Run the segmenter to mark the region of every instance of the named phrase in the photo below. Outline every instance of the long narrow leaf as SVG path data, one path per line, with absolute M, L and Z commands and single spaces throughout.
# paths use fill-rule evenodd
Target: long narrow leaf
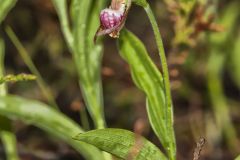
M 239 2 L 235 2 L 237 3 L 233 3 L 226 8 L 222 15 L 221 14 L 217 20 L 217 23 L 223 25 L 226 30 L 220 33 L 211 33 L 208 40 L 209 46 L 209 51 L 208 51 L 210 55 L 208 60 L 207 69 L 207 77 L 208 91 L 212 105 L 214 115 L 216 119 L 216 123 L 220 131 L 226 140 L 226 143 L 230 150 L 234 152 L 239 152 L 239 146 L 238 141 L 237 132 L 232 122 L 230 105 L 224 92 L 222 77 L 226 63 L 230 63 L 227 60 L 227 56 L 232 54 L 234 51 L 234 42 L 236 42 L 236 39 L 231 39 L 234 37 L 235 23 L 237 26 L 237 19 L 239 18 L 239 14 L 237 14 L 239 9 Z
M 67 9 L 67 1 L 65 0 L 52 0 L 53 3 L 58 14 L 60 21 L 62 30 L 65 38 L 70 49 L 72 50 L 73 46 L 72 47 L 73 43 L 73 37 L 71 31 L 69 22 L 68 18 Z
M 93 2 L 92 0 L 85 1 L 73 0 L 72 5 L 72 12 L 74 40 L 73 53 L 75 62 L 77 66 L 78 73 L 80 78 L 79 82 L 81 87 L 85 102 L 93 120 L 97 128 L 104 128 L 105 124 L 103 112 L 102 92 L 101 87 L 100 71 L 101 57 L 101 50 L 102 52 L 101 46 L 94 46 L 90 40 L 91 38 L 93 41 L 93 36 L 92 31 L 90 32 L 91 27 L 93 23 L 91 15 L 94 11 L 94 17 L 96 17 L 96 11 L 91 10 L 91 4 L 95 3 L 96 1 Z M 102 0 L 98 3 L 101 4 Z M 81 18 L 78 17 L 81 15 Z
M 231 61 L 230 63 L 231 69 L 230 71 L 235 82 L 238 86 L 240 89 L 240 64 L 239 62 L 240 56 L 239 52 L 240 54 L 240 32 L 237 37 L 238 37 L 235 41 L 235 42 L 231 56 Z
M 55 101 L 54 97 L 51 91 L 51 90 L 44 80 L 42 76 L 33 62 L 27 51 L 22 44 L 14 32 L 10 27 L 6 27 L 6 31 L 8 35 L 12 42 L 15 46 L 18 51 L 24 62 L 32 73 L 38 78 L 36 80 L 44 96 L 45 96 L 49 103 L 51 105 L 56 109 L 58 110 L 58 106 Z
M 163 72 L 163 77 L 164 85 L 165 97 L 166 103 L 164 108 L 166 108 L 166 130 L 167 134 L 166 138 L 169 140 L 167 140 L 167 144 L 168 145 L 164 146 L 167 151 L 169 158 L 172 160 L 176 159 L 176 146 L 174 130 L 173 125 L 173 107 L 171 93 L 170 79 L 169 78 L 168 67 L 167 60 L 163 43 L 162 37 L 160 32 L 158 26 L 156 19 L 151 8 L 149 4 L 145 7 L 144 6 L 145 11 L 147 14 L 149 19 L 152 26 L 153 31 L 155 38 L 156 44 L 158 49 L 161 62 L 161 64 Z
M 4 130 L 6 131 L 1 131 L 0 134 L 6 153 L 7 157 L 8 160 L 19 160 L 17 153 L 17 147 L 16 147 L 17 145 L 16 138 L 15 134 L 11 131 L 10 131 Z
M 63 114 L 58 112 L 50 107 L 42 103 L 35 101 L 22 98 L 15 96 L 7 96 L 5 97 L 0 97 L 0 114 L 8 117 L 12 119 L 19 119 L 27 123 L 32 124 L 42 129 L 48 133 L 64 141 L 69 144 L 84 156 L 87 160 L 102 160 L 103 158 L 101 152 L 96 148 L 92 146 L 85 143 L 75 141 L 71 138 L 75 135 L 84 131 L 75 123 Z
M 156 19 L 150 6 L 146 0 L 133 0 L 134 3 L 143 7 L 145 11 L 146 12 L 152 26 L 153 31 L 155 38 L 156 44 L 158 49 L 161 62 L 161 65 L 163 73 L 163 85 L 165 100 L 165 106 L 161 108 L 166 111 L 165 112 L 166 114 L 164 120 L 165 118 L 166 134 L 168 136 L 162 137 L 160 132 L 161 131 L 159 131 L 155 129 L 155 132 L 158 136 L 161 142 L 164 138 L 166 143 L 162 142 L 165 148 L 170 159 L 172 160 L 176 159 L 176 146 L 174 130 L 173 125 L 173 107 L 171 95 L 170 81 L 169 78 L 168 68 L 166 56 L 162 38 Z M 153 127 L 156 122 L 152 121 L 151 123 Z M 149 101 L 147 106 L 151 105 Z M 153 111 L 147 110 L 151 113 Z M 157 126 L 156 126 L 152 128 L 157 128 Z M 152 107 L 148 107 L 149 109 Z
M 94 130 L 77 135 L 74 139 L 77 140 L 91 144 L 99 148 L 104 151 L 108 152 L 120 158 L 126 159 L 143 160 L 166 160 L 166 158 L 158 148 L 153 144 L 144 138 L 129 131 L 121 129 L 97 129 L 99 130 Z
M 164 147 L 168 147 L 169 139 L 166 124 L 167 115 L 165 98 L 163 82 L 163 79 L 161 74 L 148 55 L 146 50 L 144 46 L 140 40 L 131 33 L 129 31 L 123 30 L 120 37 L 119 42 L 119 46 L 120 52 L 123 58 L 129 63 L 133 79 L 135 83 L 140 89 L 144 91 L 147 97 L 147 106 L 148 116 L 152 127 L 155 133 L 159 138 Z

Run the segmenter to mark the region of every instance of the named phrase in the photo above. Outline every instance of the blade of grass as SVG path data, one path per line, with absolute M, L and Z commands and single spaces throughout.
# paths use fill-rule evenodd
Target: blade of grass
M 145 1 L 147 0 L 136 0 L 132 1 L 139 5 L 142 6 L 147 14 L 153 29 L 154 34 L 161 62 L 162 69 L 163 71 L 163 77 L 164 85 L 165 97 L 166 105 L 164 108 L 166 115 L 166 124 L 167 130 L 166 128 L 167 133 L 168 141 L 167 139 L 168 145 L 164 147 L 167 151 L 169 158 L 172 160 L 176 159 L 176 143 L 173 125 L 173 107 L 171 95 L 171 90 L 169 77 L 167 61 L 165 52 L 164 48 L 163 43 L 160 32 L 158 28 L 158 24 L 157 23 L 154 15 L 152 9 L 151 11 L 150 5 Z
M 65 0 L 52 0 L 52 1 L 57 12 L 58 16 L 60 20 L 61 27 L 64 35 L 64 39 L 65 38 L 69 48 L 71 51 L 73 48 L 73 36 L 71 31 L 69 22 L 68 18 L 67 9 L 67 1 Z
M 222 133 L 230 150 L 234 153 L 239 152 L 239 144 L 236 130 L 232 121 L 231 114 L 231 110 L 229 105 L 228 100 L 224 93 L 223 81 L 222 75 L 224 71 L 224 67 L 227 62 L 227 55 L 230 55 L 233 51 L 235 39 L 233 39 L 235 33 L 234 33 L 237 20 L 239 16 L 238 10 L 239 2 L 231 3 L 219 17 L 217 20 L 217 23 L 222 25 L 227 29 L 223 32 L 217 33 L 212 33 L 208 35 L 207 40 L 210 45 L 209 50 L 210 55 L 208 61 L 208 68 L 207 77 L 208 89 L 211 102 L 215 118 L 216 118 L 216 123 L 219 129 Z
M 7 14 L 11 9 L 12 8 L 13 8 L 17 1 L 18 0 L 0 0 L 0 25 L 2 21 L 3 21 Z
M 229 147 L 232 151 L 239 152 L 238 148 L 239 148 L 238 140 L 236 131 L 232 122 L 229 109 L 226 98 L 224 94 L 221 78 L 221 74 L 223 69 L 225 57 L 225 54 L 217 54 L 217 53 L 213 51 L 210 56 L 209 58 L 208 65 L 208 73 L 207 77 L 208 81 L 208 88 L 212 104 L 212 105 L 218 128 L 223 131 L 224 137 L 226 138 L 226 142 Z
M 25 63 L 28 67 L 31 72 L 36 76 L 37 76 L 37 83 L 39 86 L 42 92 L 48 101 L 54 108 L 58 110 L 58 107 L 55 101 L 50 89 L 44 81 L 40 73 L 32 61 L 29 55 L 26 50 L 17 37 L 13 31 L 9 26 L 8 28 L 7 26 L 6 31 L 9 37 L 17 49 L 20 55 Z
M 72 139 L 72 137 L 84 131 L 74 122 L 65 115 L 46 105 L 37 101 L 27 99 L 16 96 L 9 95 L 4 97 L 0 97 L 0 114 L 8 117 L 12 119 L 19 119 L 26 123 L 34 125 L 40 128 L 46 132 L 54 137 L 58 138 L 70 145 L 80 153 L 88 160 L 102 160 L 104 159 L 101 152 L 93 146 L 82 142 L 78 142 Z
M 3 40 L 0 34 L 0 77 L 4 77 L 4 64 L 5 50 L 5 45 Z M 0 84 L 0 95 L 6 95 L 6 85 L 4 84 Z
M 233 79 L 238 86 L 239 89 L 240 87 L 240 64 L 239 62 L 240 56 L 239 52 L 240 54 L 240 30 L 239 32 L 237 38 L 234 43 L 235 43 L 233 49 L 230 60 L 230 71 L 232 75 Z
M 17 149 L 16 144 L 17 146 L 15 134 L 11 131 L 11 122 L 9 119 L 4 116 L 0 116 L 0 136 L 2 140 L 3 144 L 4 147 L 6 152 L 7 160 L 18 160 Z M 7 0 L 9 1 L 4 0 L 0 0 L 0 24 L 4 19 L 7 14 L 14 5 L 15 5 L 16 1 L 17 0 Z M 4 63 L 5 47 L 4 43 L 0 34 L 0 77 L 3 77 L 4 75 Z M 0 84 L 0 96 L 6 95 L 7 91 L 5 84 Z
M 84 106 L 80 111 L 80 117 L 82 126 L 86 131 L 90 130 L 90 126 L 87 115 L 87 112 Z
M 3 145 L 4 145 L 6 151 L 7 159 L 8 160 L 19 160 L 17 152 L 17 150 L 16 146 L 17 146 L 16 138 L 15 134 L 11 131 L 3 130 L 5 131 L 1 131 L 0 133 Z
M 160 32 L 158 28 L 158 25 L 155 18 L 153 13 L 149 5 L 149 4 L 145 7 L 144 8 L 147 14 L 152 25 L 153 30 L 159 53 L 162 68 L 163 72 L 163 78 L 165 91 L 165 95 L 167 112 L 166 123 L 168 135 L 168 146 L 166 147 L 168 154 L 169 158 L 172 160 L 176 159 L 176 143 L 173 125 L 173 107 L 171 93 L 170 79 L 169 78 L 168 68 L 166 56 L 164 48 L 163 43 Z
M 11 128 L 11 121 L 3 115 L 0 115 L 0 136 L 4 147 L 6 152 L 7 160 L 18 160 L 16 137 Z M 3 40 L 0 34 L 0 77 L 3 77 L 4 75 L 4 61 L 5 49 L 5 45 Z M 3 83 L 4 84 L 0 84 L 0 96 L 5 96 L 7 93 L 6 85 Z
M 240 160 L 240 155 L 236 157 L 235 160 Z

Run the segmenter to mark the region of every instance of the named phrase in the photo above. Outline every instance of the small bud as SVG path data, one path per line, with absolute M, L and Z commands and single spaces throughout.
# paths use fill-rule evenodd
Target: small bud
M 98 30 L 95 35 L 94 40 L 95 42 L 98 35 L 99 36 L 109 34 L 109 36 L 113 37 L 114 38 L 118 38 L 120 30 L 122 29 L 125 23 L 126 18 L 131 4 L 131 0 L 127 0 L 128 3 L 126 3 L 126 0 L 112 0 L 111 6 L 108 8 L 102 10 L 100 14 L 100 24 L 101 24 Z

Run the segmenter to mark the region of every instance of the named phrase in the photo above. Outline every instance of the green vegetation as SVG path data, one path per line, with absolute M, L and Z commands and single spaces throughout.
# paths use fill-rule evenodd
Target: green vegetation
M 47 23 L 41 25 L 50 27 L 50 32 L 59 29 L 63 35 L 61 40 L 58 38 L 47 40 L 47 35 L 37 34 L 35 41 L 27 45 L 20 37 L 18 25 L 14 26 L 11 20 L 7 21 L 7 16 L 10 11 L 14 11 L 14 6 L 22 2 L 15 0 L 0 0 L 0 107 L 0 136 L 7 160 L 15 160 L 22 159 L 16 136 L 15 121 L 21 120 L 26 125 L 32 125 L 40 129 L 52 138 L 54 143 L 59 140 L 73 148 L 78 153 L 88 160 L 112 160 L 116 157 L 121 159 L 150 160 L 175 160 L 190 154 L 183 149 L 178 150 L 175 137 L 185 137 L 179 141 L 180 148 L 185 148 L 183 141 L 189 139 L 188 146 L 192 146 L 191 154 L 195 147 L 194 160 L 201 158 L 201 151 L 205 141 L 193 146 L 200 136 L 206 138 L 208 151 L 204 157 L 217 158 L 229 158 L 234 159 L 240 153 L 239 128 L 235 121 L 239 120 L 240 104 L 238 93 L 240 93 L 240 33 L 238 20 L 240 16 L 239 1 L 228 2 L 200 0 L 169 0 L 148 2 L 147 0 L 131 0 L 124 1 L 125 9 L 122 13 L 120 23 L 110 28 L 106 28 L 101 21 L 100 16 L 101 10 L 108 7 L 109 1 L 103 0 L 53 0 L 49 3 L 52 7 L 51 14 L 55 14 L 59 21 L 55 28 Z M 146 119 L 149 123 L 149 129 L 142 123 L 138 126 L 132 132 L 127 129 L 113 128 L 108 126 L 119 126 L 119 123 L 113 125 L 107 114 L 120 117 L 112 117 L 113 122 L 125 121 L 120 116 L 112 111 L 108 113 L 109 108 L 119 104 L 110 104 L 115 98 L 108 98 L 103 91 L 103 86 L 113 87 L 114 92 L 118 92 L 118 88 L 102 80 L 106 68 L 102 66 L 104 57 L 103 53 L 113 46 L 112 40 L 104 45 L 103 41 L 104 37 L 99 37 L 95 44 L 94 40 L 97 31 L 107 31 L 112 29 L 109 35 L 117 38 L 117 50 L 120 56 L 114 54 L 126 63 L 127 73 L 133 83 L 133 88 L 137 88 L 133 95 L 128 94 L 131 102 L 138 93 L 142 94 L 140 98 L 146 104 L 141 104 L 142 108 L 146 109 Z M 144 35 L 137 35 L 134 30 L 125 28 L 129 16 L 133 22 L 132 26 L 137 30 L 141 20 L 148 19 L 150 38 L 146 36 L 146 40 L 142 39 Z M 72 53 L 68 55 L 52 55 L 47 58 L 41 57 L 34 53 L 39 43 L 45 43 L 48 49 Z M 72 110 L 79 113 L 81 125 L 73 117 L 69 117 L 62 105 L 66 101 L 71 101 Z M 53 71 L 39 67 L 52 58 L 53 65 L 63 68 L 63 74 Z M 14 46 L 21 62 L 17 61 L 5 62 L 5 59 L 11 57 L 9 43 Z M 77 96 L 71 93 L 75 91 L 75 86 L 58 98 L 56 93 L 65 92 L 64 87 L 72 83 L 78 83 L 79 87 Z M 24 73 L 10 68 L 7 63 L 18 63 L 26 68 Z M 62 77 L 50 84 L 50 78 L 45 76 L 45 72 Z M 23 85 L 19 92 L 27 94 L 16 95 L 13 89 L 7 89 L 12 86 Z M 144 18 L 132 13 L 130 10 L 136 8 L 141 10 L 138 15 L 145 15 L 140 12 L 146 13 Z M 152 132 L 158 138 L 145 138 L 143 132 Z M 178 117 L 180 113 L 188 116 L 187 122 Z M 107 68 L 107 75 L 120 74 Z M 77 99 L 75 103 L 74 97 L 78 97 L 81 92 L 82 100 Z M 112 4 L 117 8 L 118 1 L 112 0 Z M 19 23 L 28 23 L 22 17 Z M 40 88 L 32 89 L 32 85 L 36 85 Z M 216 152 L 221 147 L 223 153 Z M 165 9 L 159 11 L 159 5 Z M 37 99 L 31 98 L 37 93 Z M 185 128 L 190 125 L 190 132 Z M 33 91 L 27 92 L 27 87 Z M 172 97 L 173 91 L 177 96 Z M 127 104 L 133 103 L 122 100 Z M 141 132 L 136 131 L 139 126 Z M 222 156 L 227 152 L 229 156 Z M 172 110 L 176 110 L 176 116 Z M 108 61 L 114 60 L 109 57 Z M 69 94 L 70 100 L 66 99 Z M 24 11 L 21 17 L 26 14 Z M 157 55 L 150 52 L 157 52 Z M 33 35 L 29 30 L 29 35 Z M 63 44 L 67 44 L 64 49 Z M 41 62 L 36 61 L 34 57 Z M 189 137 L 193 137 L 191 141 Z

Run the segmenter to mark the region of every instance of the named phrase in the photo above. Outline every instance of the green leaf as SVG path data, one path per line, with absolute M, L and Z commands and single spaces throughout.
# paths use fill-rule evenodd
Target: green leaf
M 240 154 L 239 156 L 234 159 L 236 160 L 240 160 Z
M 147 2 L 146 0 L 132 0 L 133 2 L 134 3 L 143 7 L 146 7 L 148 3 Z
M 126 159 L 143 160 L 166 160 L 166 158 L 156 146 L 144 138 L 129 131 L 121 129 L 97 129 L 99 130 L 94 130 L 87 132 L 79 134 L 75 137 L 73 138 L 76 140 L 88 143 L 93 145 L 104 151 L 108 152 L 120 158 Z
M 231 60 L 230 64 L 231 68 L 230 73 L 231 73 L 233 78 L 235 82 L 238 86 L 240 89 L 240 64 L 239 62 L 240 56 L 239 52 L 240 54 L 240 32 L 237 37 L 237 39 L 235 39 L 233 50 L 231 56 Z
M 14 133 L 12 131 L 12 127 L 11 122 L 7 117 L 0 115 L 0 137 L 3 143 L 3 146 L 5 150 L 7 160 L 18 160 L 17 149 L 16 137 Z M 4 76 L 4 64 L 5 48 L 5 44 L 0 34 L 0 77 Z M 3 96 L 7 94 L 6 84 L 0 84 L 0 95 Z
M 25 122 L 36 126 L 42 129 L 53 136 L 60 139 L 64 141 L 70 145 L 83 155 L 86 159 L 91 160 L 102 160 L 103 158 L 102 154 L 98 149 L 91 145 L 81 142 L 74 141 L 72 138 L 75 135 L 84 131 L 74 122 L 63 114 L 40 102 L 26 99 L 15 96 L 6 96 L 4 97 L 0 97 L 0 114 L 8 117 L 12 119 L 19 119 Z
M 7 160 L 19 160 L 17 153 L 17 147 L 16 147 L 17 145 L 16 138 L 15 134 L 11 131 L 3 130 L 5 131 L 1 131 L 0 134 L 1 140 L 2 138 L 3 145 L 5 149 L 7 157 Z
M 4 67 L 5 69 L 4 64 L 5 50 L 5 45 L 3 40 L 0 34 L 0 77 L 3 77 L 4 75 Z M 0 95 L 5 95 L 6 93 L 6 87 L 3 83 L 3 85 L 0 84 Z
M 2 22 L 9 11 L 15 4 L 17 1 L 18 0 L 0 0 L 0 24 Z
M 68 18 L 67 9 L 67 1 L 65 0 L 52 0 L 52 1 L 57 12 L 59 17 L 61 26 L 63 33 L 68 45 L 69 49 L 71 49 L 72 51 L 73 45 L 72 47 L 73 43 L 73 35 L 72 35 L 70 26 Z
M 162 37 L 155 17 L 149 3 L 144 9 L 148 16 L 150 22 L 152 26 L 153 31 L 157 47 L 159 52 L 158 53 L 160 57 L 162 70 L 163 72 L 163 79 L 164 87 L 163 87 L 165 95 L 165 105 L 163 108 L 166 112 L 166 120 L 165 118 L 166 128 L 165 132 L 166 136 L 164 137 L 160 137 L 159 135 L 160 140 L 163 139 L 167 142 L 162 144 L 167 152 L 169 159 L 174 160 L 176 159 L 176 148 L 175 135 L 173 125 L 174 125 L 173 120 L 173 107 L 171 93 L 170 79 L 169 78 L 168 67 L 167 60 L 163 43 Z
M 131 33 L 129 31 L 123 30 L 120 37 L 119 42 L 119 49 L 122 57 L 127 61 L 130 66 L 132 76 L 135 83 L 140 89 L 144 91 L 147 97 L 147 106 L 148 116 L 152 127 L 155 133 L 159 138 L 165 149 L 168 149 L 170 145 L 169 143 L 172 143 L 171 138 L 167 131 L 167 124 L 166 119 L 172 117 L 167 117 L 167 109 L 165 100 L 165 96 L 163 82 L 163 78 L 161 74 L 148 55 L 146 49 L 140 40 Z
M 102 51 L 102 46 L 93 44 L 94 35 L 96 31 L 99 24 L 98 18 L 100 10 L 100 7 L 102 7 L 104 0 L 95 1 L 91 0 L 85 1 L 73 0 L 72 5 L 73 32 L 74 37 L 73 54 L 74 60 L 76 64 L 79 76 L 79 81 L 85 102 L 89 112 L 95 124 L 96 128 L 105 128 L 105 123 L 103 111 L 103 105 L 102 90 L 100 72 L 101 67 Z M 78 18 L 80 14 L 81 18 Z

